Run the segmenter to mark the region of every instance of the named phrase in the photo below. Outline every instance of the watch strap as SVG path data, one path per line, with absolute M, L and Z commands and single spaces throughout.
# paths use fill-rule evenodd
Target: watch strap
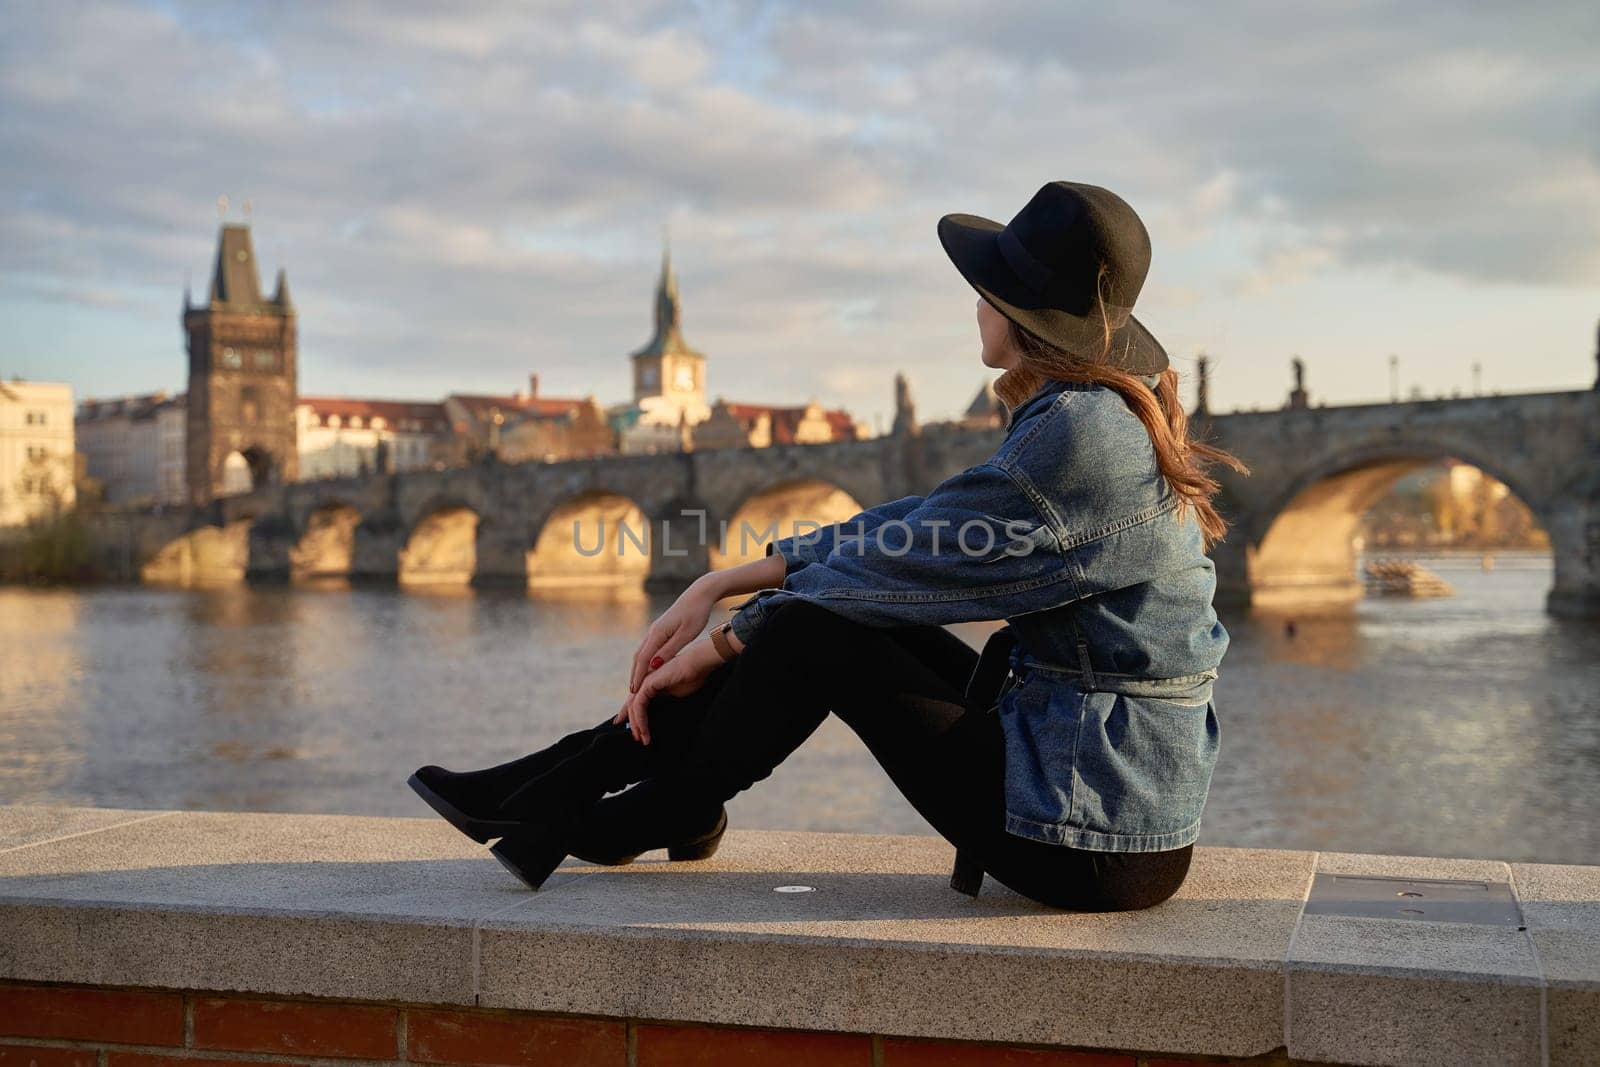
M 725 663 L 736 659 L 738 654 L 733 648 L 727 637 L 727 633 L 731 626 L 731 622 L 725 622 L 712 630 L 710 634 L 711 644 Z

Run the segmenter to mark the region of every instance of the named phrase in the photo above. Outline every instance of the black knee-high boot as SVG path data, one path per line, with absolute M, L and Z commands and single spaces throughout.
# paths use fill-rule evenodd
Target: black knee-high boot
M 538 822 L 530 822 L 501 838 L 490 850 L 506 869 L 532 888 L 537 890 L 568 854 L 593 863 L 619 865 L 630 863 L 644 852 L 665 847 L 672 861 L 704 860 L 715 853 L 728 825 L 725 805 L 713 795 L 681 788 L 675 775 L 668 771 L 663 777 L 648 777 L 619 795 L 583 800 L 574 792 L 566 792 L 550 817 Z
M 621 863 L 649 850 L 666 848 L 674 859 L 704 858 L 715 851 L 726 825 L 724 801 L 766 776 L 817 728 L 829 712 L 825 702 L 811 699 L 812 650 L 802 638 L 837 628 L 838 619 L 820 608 L 799 610 L 786 606 L 773 615 L 760 634 L 738 659 L 716 672 L 727 676 L 713 700 L 705 702 L 698 730 L 677 739 L 686 744 L 683 754 L 644 776 L 647 780 L 617 796 L 606 796 L 593 787 L 571 788 L 560 782 L 566 764 L 535 783 L 542 797 L 536 804 L 553 810 L 553 796 L 567 801 L 559 817 L 503 836 L 491 850 L 500 862 L 531 887 L 537 888 L 569 853 L 586 859 L 603 852 Z M 652 748 L 661 742 L 655 702 L 651 702 Z M 762 714 L 781 707 L 779 715 Z
M 660 696 L 652 703 L 652 743 L 646 747 L 633 741 L 627 724 L 614 724 L 608 719 L 591 728 L 571 733 L 544 749 L 505 763 L 476 771 L 454 772 L 432 765 L 419 768 L 407 782 L 440 815 L 478 842 L 485 843 L 547 816 L 556 798 L 573 791 L 586 802 L 642 779 L 681 756 L 700 725 L 707 707 L 729 678 L 731 664 L 711 673 L 700 690 L 685 697 Z M 601 792 L 594 792 L 590 779 L 606 783 Z
M 626 726 L 614 725 L 609 719 L 593 727 L 569 734 L 546 748 L 498 765 L 474 771 L 454 772 L 436 765 L 422 766 L 409 777 L 408 785 L 434 810 L 466 835 L 481 843 L 486 843 L 516 826 L 516 820 L 503 815 L 500 810 L 502 803 L 525 783 L 549 771 L 608 732 L 627 732 Z
M 725 664 L 711 675 L 699 691 L 683 699 L 659 694 L 650 706 L 651 743 L 640 745 L 626 728 L 600 734 L 565 759 L 529 779 L 504 799 L 496 814 L 501 830 L 491 852 L 524 883 L 537 890 L 567 855 L 606 865 L 628 864 L 643 851 L 666 847 L 673 859 L 702 859 L 714 853 L 728 822 L 722 801 L 677 789 L 677 768 L 696 744 L 707 711 L 730 677 L 735 664 Z M 637 783 L 619 796 L 606 796 Z

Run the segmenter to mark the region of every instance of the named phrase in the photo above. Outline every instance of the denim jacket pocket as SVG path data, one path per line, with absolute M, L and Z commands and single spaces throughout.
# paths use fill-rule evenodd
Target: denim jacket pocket
M 1167 839 L 1196 827 L 1204 806 L 1219 745 L 1220 731 L 1208 683 L 1201 693 L 1160 696 L 1107 690 L 1089 694 L 1090 709 L 1077 753 L 1078 801 L 1076 814 L 1081 828 L 1091 832 Z
M 1088 691 L 1071 682 L 1043 679 L 1036 675 L 1000 708 L 1006 735 L 1008 829 L 1026 836 L 1087 849 L 1153 851 L 1180 847 L 1195 840 L 1219 746 L 1220 734 L 1209 673 L 1188 679 L 1103 681 Z
M 998 710 L 1004 736 L 1006 759 L 1004 780 L 1007 816 L 1046 826 L 1064 823 L 1072 809 L 1075 756 L 1084 694 L 1074 688 L 1051 685 L 1034 675 L 1027 675 L 1000 695 Z

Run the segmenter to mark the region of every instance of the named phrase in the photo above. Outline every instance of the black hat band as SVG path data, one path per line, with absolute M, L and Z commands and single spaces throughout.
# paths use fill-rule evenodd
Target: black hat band
M 1053 289 L 1058 289 L 1058 275 L 1029 252 L 1009 226 L 998 231 L 997 242 L 1002 258 L 1023 283 L 1037 296 L 1047 297 Z M 1127 323 L 1134 307 L 1117 305 L 1102 301 L 1110 328 L 1115 331 Z M 1092 307 L 1087 306 L 1071 312 L 1081 317 L 1088 314 Z

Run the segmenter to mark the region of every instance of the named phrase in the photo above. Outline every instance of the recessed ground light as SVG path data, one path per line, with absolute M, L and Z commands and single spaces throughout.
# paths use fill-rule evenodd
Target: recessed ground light
M 775 888 L 774 892 L 783 893 L 803 893 L 815 891 L 815 887 L 804 885 L 783 885 Z

